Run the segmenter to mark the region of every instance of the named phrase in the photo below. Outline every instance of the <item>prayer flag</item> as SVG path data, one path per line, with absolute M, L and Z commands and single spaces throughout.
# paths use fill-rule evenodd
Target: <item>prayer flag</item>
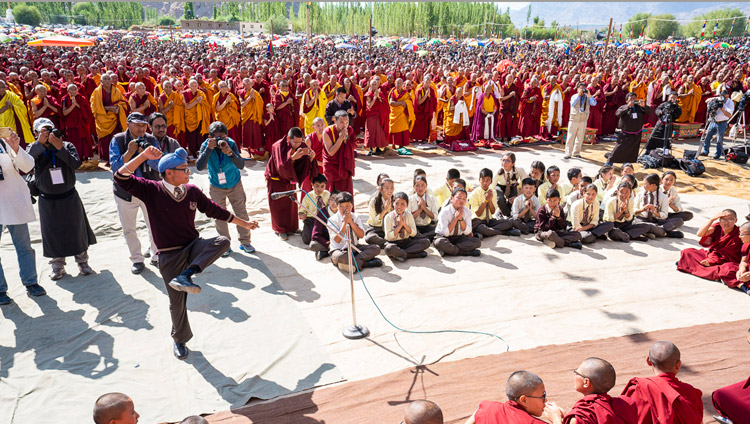
M 717 18 L 713 32 L 712 38 L 715 38 L 719 23 L 719 21 Z
M 702 41 L 704 37 L 705 29 L 707 21 L 704 20 L 704 22 L 702 27 L 701 36 L 700 34 L 701 41 Z
M 274 55 L 274 50 L 272 42 L 272 40 L 269 40 L 268 48 L 267 50 L 269 54 L 273 57 Z

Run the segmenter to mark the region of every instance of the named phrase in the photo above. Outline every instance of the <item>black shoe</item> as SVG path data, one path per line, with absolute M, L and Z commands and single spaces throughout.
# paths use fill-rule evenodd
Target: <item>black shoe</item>
M 134 263 L 131 268 L 131 273 L 137 275 L 142 273 L 145 268 L 145 266 L 143 262 L 137 262 L 139 263 Z
M 366 268 L 381 267 L 383 264 L 382 260 L 378 258 L 375 258 L 364 262 L 363 267 L 364 268 Z
M 679 239 L 684 238 L 684 234 L 680 231 L 678 231 L 674 230 L 676 231 L 667 231 L 666 235 L 667 235 L 668 238 L 677 238 Z
M 426 251 L 421 251 L 423 252 L 412 253 L 407 255 L 408 258 L 426 258 L 428 255 Z
M 510 236 L 520 236 L 522 231 L 516 228 L 511 228 L 513 229 L 506 230 L 504 233 L 505 235 Z
M 7 295 L 7 292 L 0 292 L 0 305 L 7 305 L 12 303 L 12 299 Z
M 581 242 L 571 242 L 569 245 L 569 247 L 574 248 L 580 250 L 581 250 L 583 246 Z
M 633 240 L 646 242 L 649 241 L 649 237 L 648 237 L 645 235 L 641 235 L 639 236 L 632 239 Z
M 189 293 L 194 294 L 199 294 L 201 291 L 201 287 L 193 283 L 190 275 L 184 273 L 179 275 L 173 279 L 169 282 L 169 286 L 175 290 Z
M 607 240 L 607 235 L 605 234 L 601 234 L 603 235 L 598 236 L 598 239 L 603 240 Z
M 189 354 L 189 350 L 186 346 L 185 343 L 174 343 L 173 349 L 173 353 L 176 358 L 180 360 L 183 360 L 187 358 Z
M 644 234 L 644 236 L 651 240 L 655 240 L 656 239 L 656 235 L 652 233 L 648 233 Z
M 316 260 L 320 261 L 321 260 L 329 256 L 329 252 L 325 251 L 316 251 L 315 254 Z
M 27 293 L 29 296 L 40 297 L 38 296 L 43 296 L 47 294 L 44 288 L 37 284 L 36 284 L 31 285 L 26 287 Z
M 466 251 L 465 256 L 472 256 L 477 257 L 481 255 L 481 253 L 479 249 L 474 249 L 470 251 Z
M 485 237 L 482 234 L 478 233 L 476 233 L 476 238 L 479 238 L 477 239 L 481 240 Z

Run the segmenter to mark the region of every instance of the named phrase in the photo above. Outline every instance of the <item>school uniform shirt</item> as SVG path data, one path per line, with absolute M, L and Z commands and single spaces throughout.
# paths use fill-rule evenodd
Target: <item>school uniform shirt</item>
M 440 205 L 444 204 L 446 200 L 450 198 L 452 192 L 451 187 L 448 186 L 447 182 L 444 183 L 438 186 L 434 191 L 434 196 L 436 200 L 436 203 Z
M 367 223 L 368 225 L 376 227 L 382 227 L 383 223 L 379 213 L 376 212 L 375 205 L 376 200 L 378 196 L 376 195 L 371 198 L 369 202 L 369 217 Z
M 489 204 L 485 209 L 481 217 L 476 214 L 479 208 L 485 201 L 485 193 L 490 192 L 491 196 L 490 204 L 493 205 L 495 211 L 498 211 L 497 195 L 494 189 L 490 187 L 486 190 L 482 189 L 481 187 L 477 187 L 471 194 L 469 197 L 469 202 L 472 213 L 472 218 L 478 218 L 484 220 L 492 219 L 494 213 L 491 214 Z
M 565 211 L 570 221 L 570 208 L 572 204 L 583 197 L 583 196 L 580 191 L 581 190 L 576 189 L 576 190 L 571 191 L 566 198 L 565 207 Z
M 322 194 L 318 196 L 318 195 L 313 192 L 309 192 L 308 195 L 305 195 L 301 203 L 302 207 L 299 211 L 305 214 L 306 218 L 314 218 L 318 213 L 318 208 L 324 209 L 328 206 L 328 202 L 330 197 L 330 193 L 328 190 L 324 190 Z
M 339 235 L 329 229 L 330 245 L 330 250 L 341 250 L 347 248 L 347 242 L 342 238 L 338 243 L 334 239 Z M 343 232 L 344 218 L 339 211 L 329 218 L 329 223 L 335 228 Z M 365 230 L 359 215 L 352 213 L 352 220 L 360 229 Z M 352 229 L 351 234 L 353 246 L 357 244 L 358 238 L 356 234 Z
M 519 217 L 520 212 L 525 208 L 525 204 L 528 199 L 522 194 L 514 199 L 511 210 L 511 214 L 513 219 L 522 219 L 522 217 Z M 536 219 L 536 214 L 539 209 L 542 205 L 538 197 L 532 194 L 531 198 L 532 204 L 532 210 L 527 213 L 531 213 L 531 219 L 532 221 Z
M 607 222 L 619 222 L 619 223 L 631 221 L 634 216 L 635 207 L 635 203 L 632 197 L 627 199 L 628 205 L 628 209 L 629 217 L 622 216 L 618 219 L 615 219 L 616 214 L 622 206 L 622 204 L 618 196 L 607 198 L 604 207 L 604 211 L 603 220 Z
M 665 194 L 668 200 L 670 196 L 674 196 L 673 204 L 677 207 L 678 211 L 674 211 L 670 206 L 668 209 L 670 213 L 675 212 L 680 212 L 685 211 L 681 204 L 681 200 L 678 192 L 673 186 L 668 191 L 664 191 L 663 187 L 660 187 L 660 191 Z M 669 200 L 666 201 L 669 202 Z
M 510 171 L 504 172 L 503 168 L 495 174 L 492 185 L 489 187 L 494 188 L 497 186 L 507 186 L 510 180 L 514 182 L 518 185 L 519 191 L 521 183 L 524 179 L 528 177 L 527 172 L 522 168 L 518 166 L 514 166 Z
M 406 220 L 407 225 L 411 230 L 411 232 L 402 235 L 394 232 L 397 213 L 394 211 L 387 213 L 383 220 L 386 241 L 395 241 L 407 239 L 417 235 L 417 231 L 415 222 L 413 217 L 407 209 L 403 215 Z
M 453 235 L 449 230 L 449 225 L 453 219 L 456 212 L 456 210 L 451 204 L 442 209 L 438 217 L 438 222 L 435 230 L 437 234 L 447 237 Z M 472 213 L 470 209 L 464 206 L 462 213 L 462 218 L 466 224 L 465 230 L 462 233 L 459 228 L 457 235 L 472 235 L 472 224 L 471 226 Z M 460 222 L 456 225 L 459 226 Z
M 557 189 L 560 194 L 561 201 L 564 205 L 567 200 L 567 196 L 570 194 L 573 189 L 572 185 L 570 183 L 558 182 L 557 185 Z M 542 205 L 546 204 L 546 194 L 551 187 L 552 187 L 552 183 L 548 179 L 538 187 L 539 198 Z
M 582 198 L 573 203 L 570 208 L 570 221 L 574 229 L 580 227 L 591 224 L 595 226 L 599 225 L 599 203 L 596 199 L 590 204 L 586 203 L 585 199 Z M 584 223 L 584 216 L 585 214 L 588 222 Z
M 657 219 L 665 219 L 668 217 L 669 209 L 669 201 L 666 195 L 660 190 L 658 189 L 653 192 L 648 192 L 644 190 L 638 193 L 636 197 L 635 204 L 637 205 L 636 209 L 641 209 L 646 204 L 653 204 L 657 205 L 657 211 L 652 215 Z M 648 218 L 648 212 L 643 211 L 638 217 L 644 218 Z
M 426 226 L 432 224 L 437 219 L 438 209 L 436 199 L 433 195 L 426 191 L 423 196 L 425 202 L 428 210 L 433 213 L 435 218 L 431 218 L 425 214 L 425 216 L 418 215 L 415 219 L 416 226 Z M 419 204 L 421 197 L 415 193 L 409 197 L 409 205 L 408 210 L 410 214 L 419 209 Z
M 410 197 L 415 194 L 415 191 L 412 185 L 406 192 L 406 194 Z M 427 187 L 426 192 L 426 193 L 434 196 L 434 194 L 433 190 L 429 187 Z
M 597 188 L 598 192 L 597 193 L 597 200 L 602 203 L 608 185 L 607 182 L 600 178 L 597 178 L 594 182 L 594 184 Z M 613 187 L 617 187 L 617 184 L 614 184 Z

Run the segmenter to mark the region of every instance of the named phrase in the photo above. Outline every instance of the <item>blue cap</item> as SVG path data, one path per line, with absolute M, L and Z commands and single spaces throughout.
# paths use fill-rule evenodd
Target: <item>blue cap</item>
M 186 164 L 187 162 L 188 155 L 185 149 L 179 147 L 174 153 L 170 153 L 162 156 L 159 161 L 158 165 L 158 169 L 159 173 L 163 173 L 169 169 L 173 169 L 183 164 Z

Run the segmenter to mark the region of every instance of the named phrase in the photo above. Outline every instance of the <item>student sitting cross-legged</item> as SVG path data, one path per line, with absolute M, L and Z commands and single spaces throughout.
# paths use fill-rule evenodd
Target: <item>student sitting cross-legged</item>
M 536 213 L 541 206 L 541 202 L 535 194 L 536 187 L 535 182 L 531 177 L 523 179 L 522 184 L 521 195 L 517 196 L 514 200 L 511 212 L 514 226 L 519 229 L 525 235 L 534 232 L 534 228 L 536 223 Z
M 375 258 L 380 252 L 379 246 L 372 244 L 358 244 L 357 241 L 365 236 L 364 227 L 360 217 L 352 212 L 354 199 L 350 193 L 346 192 L 341 192 L 336 195 L 336 201 L 338 204 L 338 210 L 334 215 L 330 217 L 329 223 L 345 235 L 349 234 L 353 246 L 360 250 L 352 252 L 356 264 L 359 269 L 373 267 L 378 267 L 382 266 L 382 260 Z M 333 264 L 343 270 L 348 272 L 349 262 L 349 255 L 347 242 L 341 235 L 329 229 L 331 259 Z
M 439 213 L 434 244 L 440 255 L 461 256 L 480 256 L 480 252 L 478 249 L 482 242 L 477 238 L 472 236 L 472 230 L 471 219 L 472 213 L 465 205 L 467 201 L 467 191 L 461 187 L 453 190 L 450 200 L 450 204 L 444 207 Z
M 299 210 L 299 219 L 303 221 L 302 240 L 305 245 L 309 245 L 311 241 L 311 236 L 315 219 L 314 217 L 318 214 L 319 210 L 325 209 L 328 204 L 330 194 L 326 188 L 327 181 L 325 175 L 321 173 L 312 179 L 312 184 L 313 192 L 304 195 L 301 203 L 302 207 Z
M 665 172 L 662 177 L 662 182 L 661 191 L 667 196 L 669 203 L 669 207 L 668 218 L 674 218 L 676 217 L 681 218 L 683 222 L 691 220 L 693 217 L 693 213 L 689 211 L 685 211 L 681 204 L 681 202 L 679 194 L 674 186 L 676 179 L 676 173 L 670 170 Z
M 581 238 L 581 234 L 574 231 L 566 231 L 567 223 L 565 219 L 565 214 L 560 203 L 560 195 L 557 189 L 550 189 L 546 194 L 546 204 L 538 209 L 537 216 L 537 222 L 535 228 L 536 238 L 549 247 L 556 248 L 561 248 L 567 246 L 578 249 L 582 249 Z
M 386 177 L 380 180 L 378 192 L 372 197 L 369 203 L 369 218 L 367 222 L 368 226 L 366 232 L 365 239 L 365 243 L 378 245 L 382 250 L 385 246 L 385 236 L 382 225 L 385 215 L 393 210 L 393 204 L 394 183 L 391 179 Z
M 519 236 L 521 231 L 513 227 L 513 221 L 509 220 L 492 218 L 498 210 L 497 193 L 492 187 L 493 173 L 489 168 L 484 168 L 479 173 L 480 186 L 473 191 L 469 199 L 470 206 L 473 213 L 472 226 L 475 236 L 480 238 L 493 236 L 503 234 L 515 236 Z
M 414 193 L 409 198 L 409 211 L 412 215 L 416 225 L 417 231 L 420 236 L 428 238 L 431 243 L 434 238 L 435 234 L 435 223 L 437 219 L 438 209 L 438 205 L 434 196 L 428 192 L 426 177 L 419 175 L 414 178 Z
M 311 232 L 311 240 L 308 247 L 315 252 L 316 259 L 319 260 L 329 256 L 329 249 L 330 239 L 329 232 L 326 226 L 318 220 L 316 219 L 313 224 Z M 318 211 L 317 217 L 324 222 L 325 222 L 338 211 L 338 205 L 336 199 L 338 192 L 334 190 L 329 197 L 327 206 Z
M 679 217 L 669 217 L 669 201 L 666 195 L 658 189 L 661 181 L 659 175 L 651 173 L 643 180 L 643 190 L 636 195 L 636 201 L 635 222 L 645 224 L 649 226 L 649 232 L 645 234 L 650 238 L 661 237 L 682 238 L 684 233 L 675 230 L 683 224 L 683 220 Z
M 650 229 L 644 224 L 633 224 L 634 210 L 634 200 L 631 195 L 632 190 L 631 186 L 628 182 L 624 181 L 619 184 L 615 196 L 608 196 L 605 200 L 603 220 L 608 222 L 612 222 L 614 227 L 609 233 L 609 238 L 613 240 L 628 242 L 633 239 L 642 240 L 647 240 L 644 235 Z
M 429 239 L 422 237 L 418 237 L 417 229 L 414 218 L 408 210 L 408 197 L 404 192 L 395 193 L 394 200 L 394 210 L 390 212 L 384 217 L 383 224 L 386 239 L 385 252 L 388 256 L 402 262 L 409 258 L 423 258 L 427 256 L 426 250 L 430 245 Z
M 455 180 L 460 178 L 460 171 L 454 168 L 448 170 L 444 184 L 440 184 L 435 188 L 433 193 L 435 197 L 437 204 L 441 205 L 450 199 L 453 188 L 453 184 Z
M 606 239 L 609 232 L 614 228 L 614 223 L 607 221 L 600 222 L 599 217 L 599 202 L 596 200 L 598 191 L 596 185 L 590 183 L 585 190 L 584 197 L 571 205 L 570 210 L 570 218 L 573 230 L 581 233 L 581 243 L 588 244 L 595 242 L 599 238 Z

